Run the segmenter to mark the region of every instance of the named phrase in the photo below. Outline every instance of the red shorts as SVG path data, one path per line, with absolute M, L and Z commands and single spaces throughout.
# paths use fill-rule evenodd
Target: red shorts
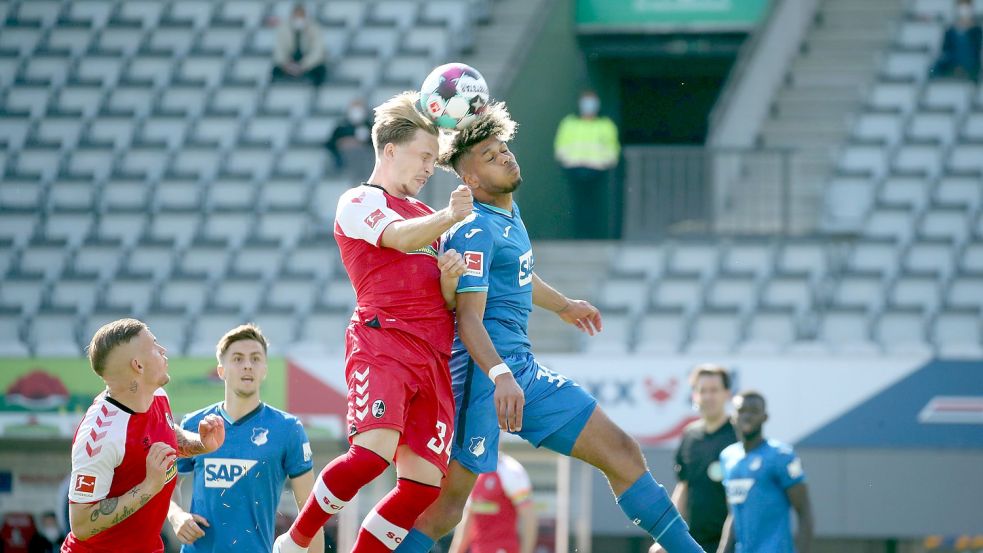
M 353 321 L 346 331 L 346 374 L 348 409 L 346 420 L 349 431 L 349 442 L 358 433 L 377 428 L 391 428 L 401 432 L 399 445 L 408 445 L 413 452 L 436 466 L 446 475 L 450 452 L 455 408 L 448 364 L 449 356 L 434 349 L 429 343 L 400 330 L 375 328 Z

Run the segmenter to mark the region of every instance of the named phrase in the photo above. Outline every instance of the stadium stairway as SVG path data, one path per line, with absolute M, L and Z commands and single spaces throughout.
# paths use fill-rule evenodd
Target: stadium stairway
M 473 33 L 474 38 L 473 47 L 462 61 L 474 67 L 479 68 L 488 83 L 494 98 L 497 90 L 499 95 L 509 88 L 515 62 L 530 37 L 535 35 L 536 27 L 541 24 L 544 11 L 553 0 L 495 0 L 494 5 L 494 17 L 483 26 L 475 27 Z

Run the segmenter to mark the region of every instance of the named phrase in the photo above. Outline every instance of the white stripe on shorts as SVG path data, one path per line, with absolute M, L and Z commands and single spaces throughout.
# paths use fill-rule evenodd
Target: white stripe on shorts
M 395 550 L 407 535 L 409 531 L 399 527 L 384 518 L 374 509 L 367 515 L 362 527 L 378 539 L 382 543 L 391 550 Z

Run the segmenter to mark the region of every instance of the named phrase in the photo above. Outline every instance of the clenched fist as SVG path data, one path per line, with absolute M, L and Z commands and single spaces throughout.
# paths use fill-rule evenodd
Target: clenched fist
M 438 268 L 440 269 L 442 276 L 447 276 L 453 278 L 463 276 L 466 271 L 466 264 L 462 255 L 453 249 L 449 249 L 442 254 L 437 258 Z
M 457 186 L 457 188 L 451 193 L 448 208 L 454 221 L 459 222 L 470 216 L 473 210 L 473 197 L 470 188 L 462 184 Z

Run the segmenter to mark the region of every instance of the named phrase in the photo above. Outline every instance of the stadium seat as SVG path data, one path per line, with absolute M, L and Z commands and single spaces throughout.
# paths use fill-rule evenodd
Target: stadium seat
M 35 313 L 40 305 L 44 291 L 40 281 L 34 278 L 23 278 L 10 276 L 0 281 L 0 309 L 5 310 L 14 309 L 21 313 L 28 314 Z
M 41 357 L 79 357 L 83 352 L 78 339 L 78 327 L 75 314 L 71 312 L 42 312 L 33 318 L 30 327 L 30 335 L 33 346 L 32 350 L 35 355 Z
M 269 280 L 280 272 L 282 263 L 283 253 L 279 245 L 266 242 L 248 241 L 232 258 L 229 265 L 229 275 L 241 278 L 249 278 Z
M 833 301 L 836 306 L 844 308 L 861 308 L 867 310 L 874 309 L 882 303 L 885 285 L 882 277 L 874 274 L 851 273 L 843 276 L 836 286 L 833 297 Z
M 71 2 L 67 4 L 67 21 L 72 24 L 84 24 L 92 27 L 101 28 L 105 26 L 113 10 L 116 3 L 112 0 L 93 0 L 82 2 Z
M 668 269 L 671 274 L 702 275 L 715 272 L 718 266 L 719 253 L 715 245 L 699 244 L 679 244 L 673 251 L 669 259 Z
M 911 20 L 907 20 L 902 23 L 898 36 L 898 44 L 905 49 L 915 49 L 932 52 L 937 51 L 941 42 L 944 29 L 940 23 L 935 21 Z
M 165 309 L 186 312 L 199 311 L 204 304 L 208 291 L 208 286 L 206 280 L 194 278 L 182 278 L 177 277 L 169 279 L 162 284 L 157 297 L 157 304 Z
M 591 337 L 584 335 L 582 339 L 584 353 L 601 355 L 624 354 L 628 353 L 634 328 L 633 317 L 623 312 L 605 312 L 604 319 L 604 331 Z
M 270 355 L 284 355 L 295 342 L 296 338 L 298 322 L 297 317 L 292 313 L 288 313 L 272 311 L 260 311 L 253 318 L 253 322 L 261 328 L 268 342 Z
M 158 343 L 167 349 L 170 356 L 183 355 L 190 325 L 188 319 L 182 312 L 153 311 L 145 315 L 144 321 L 157 339 Z M 215 337 L 216 344 L 219 337 Z
M 93 276 L 70 276 L 60 278 L 54 285 L 52 289 L 50 299 L 52 307 L 58 310 L 69 310 L 73 312 L 84 313 L 91 312 L 96 303 L 100 288 L 100 281 Z
M 875 109 L 895 111 L 902 113 L 909 113 L 914 109 L 916 102 L 917 89 L 907 84 L 889 83 L 879 83 L 873 87 L 869 100 L 870 106 Z
M 232 244 L 240 243 L 249 237 L 256 223 L 256 214 L 239 212 L 214 212 L 204 220 L 203 233 L 204 237 L 211 240 L 220 240 Z
M 223 55 L 230 58 L 237 57 L 244 47 L 245 34 L 238 28 L 225 28 L 215 27 L 201 34 L 197 46 L 204 51 Z
M 659 280 L 654 287 L 652 295 L 652 305 L 662 308 L 678 308 L 689 311 L 698 307 L 702 304 L 702 284 L 697 278 L 685 278 L 667 277 Z
M 157 241 L 142 241 L 133 248 L 126 260 L 124 271 L 130 274 L 139 275 L 144 275 L 148 278 L 156 280 L 168 277 L 171 273 L 175 265 L 175 247 L 173 241 L 159 240 Z
M 710 284 L 707 295 L 707 307 L 722 309 L 749 309 L 757 303 L 756 283 L 754 278 L 745 276 L 730 276 L 728 277 L 719 277 Z
M 67 240 L 46 240 L 38 239 L 28 243 L 22 252 L 18 263 L 13 266 L 14 273 L 28 277 L 33 277 L 40 281 L 57 279 L 65 265 L 68 252 Z
M 983 273 L 983 243 L 977 241 L 976 243 L 968 244 L 965 249 L 958 258 L 958 262 L 959 268 L 965 271 L 973 273 Z
M 694 322 L 692 331 L 691 340 L 687 346 L 687 352 L 691 354 L 705 354 L 726 353 L 731 351 L 741 337 L 741 330 L 742 322 L 740 314 L 736 311 L 705 310 L 698 315 Z
M 902 240 L 913 234 L 914 214 L 904 209 L 875 209 L 869 214 L 862 231 L 864 235 L 873 238 L 890 238 L 896 240 Z
M 264 297 L 265 287 L 264 283 L 255 279 L 242 279 L 225 277 L 217 284 L 215 289 L 210 293 L 206 307 L 206 311 L 213 309 L 229 311 L 239 311 L 247 313 L 254 312 Z
M 867 317 L 861 309 L 834 309 L 826 312 L 822 318 L 819 330 L 819 337 L 832 349 L 843 352 L 873 353 L 879 348 L 870 341 Z
M 908 138 L 923 142 L 930 141 L 938 144 L 947 145 L 953 142 L 956 135 L 957 117 L 951 114 L 945 113 L 916 113 L 908 123 L 906 134 Z
M 302 235 L 306 232 L 308 225 L 307 219 L 304 215 L 289 211 L 278 212 L 270 211 L 260 215 L 253 231 L 255 236 L 262 240 L 276 241 L 287 244 L 297 242 Z
M 840 157 L 838 167 L 841 172 L 852 175 L 863 175 L 877 177 L 882 176 L 886 173 L 887 165 L 887 155 L 884 149 L 879 146 L 852 145 L 845 148 Z
M 74 244 L 81 242 L 88 236 L 94 226 L 95 218 L 93 214 L 85 212 L 56 212 L 48 215 L 41 229 L 41 236 L 50 239 L 65 240 Z
M 162 180 L 156 187 L 152 202 L 160 209 L 164 211 L 193 211 L 199 209 L 202 204 L 203 189 L 197 181 L 171 179 Z
M 97 84 L 101 86 L 111 86 L 116 84 L 122 72 L 123 59 L 107 56 L 86 56 L 81 58 L 75 72 L 76 79 L 83 82 Z M 73 3 L 74 6 L 79 3 Z
M 638 278 L 614 277 L 606 279 L 603 283 L 598 301 L 599 306 L 604 313 L 609 309 L 625 311 L 643 310 L 647 307 L 649 284 L 644 280 Z
M 100 33 L 94 42 L 93 52 L 103 55 L 117 55 L 124 58 L 128 58 L 136 54 L 144 40 L 145 33 L 142 29 L 136 28 L 130 28 L 112 27 Z M 153 46 L 156 33 L 150 34 L 150 42 Z
M 337 250 L 331 248 L 327 245 L 320 245 L 302 242 L 289 253 L 284 262 L 284 270 L 288 275 L 324 278 L 332 274 L 335 263 L 339 262 Z
M 156 214 L 151 218 L 147 231 L 149 236 L 159 239 L 160 238 L 173 240 L 178 244 L 187 244 L 198 232 L 199 222 L 202 217 L 199 211 L 176 212 L 163 212 Z
M 851 270 L 860 272 L 881 273 L 892 273 L 897 270 L 898 249 L 894 242 L 888 239 L 879 240 L 865 240 L 857 242 L 853 247 L 847 257 L 847 267 Z
M 923 177 L 899 176 L 890 176 L 883 182 L 877 199 L 878 203 L 885 207 L 911 211 L 918 211 L 928 203 L 931 186 Z
M 369 4 L 361 0 L 338 0 L 331 2 L 327 2 L 323 4 L 320 14 L 320 18 L 326 23 L 336 25 L 341 25 L 351 28 L 359 27 L 364 19 L 366 10 Z
M 338 114 L 343 114 L 351 102 L 356 99 L 362 97 L 361 90 L 358 86 L 350 83 L 341 84 L 333 83 L 329 83 L 322 86 L 316 93 L 314 109 L 319 113 Z
M 911 145 L 905 144 L 896 153 L 892 163 L 891 170 L 899 173 L 919 175 L 930 178 L 940 174 L 942 165 L 942 153 L 938 147 L 929 145 Z
M 168 168 L 171 173 L 181 180 L 200 180 L 207 181 L 213 179 L 218 172 L 221 164 L 222 153 L 219 149 L 203 148 L 186 148 L 175 153 Z
M 180 260 L 177 265 L 178 273 L 184 276 L 199 278 L 210 278 L 221 277 L 226 274 L 229 257 L 229 250 L 224 241 L 216 241 L 214 242 L 197 242 L 193 244 L 180 256 Z
M 304 181 L 288 179 L 274 179 L 263 183 L 259 191 L 258 202 L 262 209 L 272 209 L 297 212 L 306 210 L 309 206 L 311 185 Z
M 937 345 L 942 353 L 971 346 L 980 347 L 981 339 L 980 327 L 981 329 L 979 310 L 975 309 L 951 310 L 947 309 L 939 313 L 935 319 L 932 328 L 932 341 Z
M 61 10 L 63 3 L 56 0 L 33 0 L 18 3 L 15 16 L 18 22 L 22 24 L 34 24 L 44 27 L 50 27 L 57 19 L 58 15 Z
M 969 114 L 965 119 L 961 131 L 961 136 L 968 140 L 978 142 L 983 140 L 983 112 L 976 112 Z
M 13 182 L 8 180 L 0 188 L 0 211 L 12 210 L 31 211 L 37 210 L 41 207 L 44 188 L 42 183 L 34 179 Z
M 30 353 L 26 345 L 20 337 L 22 325 L 16 314 L 0 312 L 0 355 L 11 357 L 27 357 Z
M 771 308 L 806 309 L 812 306 L 814 292 L 807 277 L 780 277 L 770 280 L 764 287 L 761 297 L 761 305 Z
M 209 184 L 205 190 L 205 204 L 210 209 L 226 211 L 251 211 L 256 202 L 256 187 L 251 181 L 231 178 L 219 178 Z
M 983 189 L 980 185 L 980 179 L 961 177 L 943 177 L 936 188 L 934 199 L 941 204 L 974 211 L 983 205 Z
M 400 50 L 409 53 L 418 53 L 426 55 L 431 59 L 446 59 L 453 51 L 451 37 L 451 31 L 444 25 L 417 25 L 412 32 L 405 33 Z
M 912 244 L 902 260 L 902 266 L 905 270 L 923 273 L 933 273 L 937 275 L 947 274 L 952 269 L 954 264 L 953 248 L 947 241 L 920 241 Z
M 957 80 L 941 80 L 928 82 L 921 100 L 922 107 L 934 110 L 943 110 L 958 113 L 964 113 L 968 108 L 972 101 L 973 86 L 968 82 Z
M 0 218 L 0 240 L 7 240 L 20 242 L 24 241 L 34 233 L 37 225 L 38 216 L 34 213 L 20 213 L 4 212 Z
M 259 26 L 263 19 L 268 9 L 268 4 L 262 1 L 246 0 L 239 0 L 232 2 L 225 2 L 221 4 L 218 15 L 223 22 L 232 23 L 236 23 L 242 26 L 250 28 L 255 28 Z
M 958 308 L 969 307 L 977 309 L 983 308 L 983 279 L 979 274 L 958 277 L 951 282 L 946 300 L 948 305 Z
M 955 241 L 964 239 L 970 231 L 968 214 L 964 210 L 956 209 L 939 209 L 927 212 L 919 227 L 919 235 L 931 239 L 945 239 Z
M 107 309 L 135 313 L 144 313 L 156 296 L 157 285 L 151 280 L 143 278 L 131 278 L 119 277 L 107 286 L 102 306 Z
M 937 278 L 927 275 L 922 276 L 908 275 L 901 278 L 896 282 L 889 295 L 889 303 L 895 306 L 915 308 L 927 311 L 935 308 L 940 303 L 940 290 Z
M 230 329 L 246 322 L 236 312 L 208 312 L 198 317 L 192 326 L 193 330 L 189 334 L 188 355 L 214 358 L 217 341 Z
M 954 146 L 947 164 L 949 170 L 961 173 L 971 173 L 975 175 L 980 175 L 983 171 L 983 145 L 971 144 L 963 144 Z
M 926 329 L 924 320 L 920 310 L 892 310 L 882 313 L 874 330 L 875 339 L 887 353 L 910 353 L 923 352 L 928 353 L 931 349 L 926 340 Z
M 55 142 L 62 148 L 75 148 L 79 142 L 83 127 L 83 122 L 76 117 L 70 116 L 68 117 L 52 117 L 46 118 L 38 123 L 36 134 L 36 138 L 43 142 Z
M 315 311 L 305 317 L 299 327 L 299 333 L 298 340 L 307 344 L 316 345 L 326 351 L 332 351 L 339 352 L 344 350 L 345 332 L 352 314 L 333 311 Z
M 293 278 L 285 279 L 281 278 L 276 280 L 270 288 L 264 300 L 264 305 L 276 309 L 283 309 L 298 313 L 309 311 L 317 301 L 318 286 L 315 280 L 308 278 Z
M 360 31 L 354 34 L 351 41 L 349 54 L 370 54 L 385 59 L 393 55 L 397 48 L 398 40 L 400 36 L 400 30 L 394 27 L 363 27 Z M 419 80 L 419 75 L 427 75 L 429 68 L 422 73 L 418 73 L 416 79 Z
M 650 312 L 643 317 L 635 351 L 640 354 L 653 353 L 676 353 L 686 338 L 686 322 L 682 310 L 660 310 Z
M 328 282 L 320 297 L 317 298 L 318 306 L 331 310 L 340 311 L 351 311 L 355 304 L 355 295 L 353 287 L 346 277 L 341 277 Z
M 787 309 L 762 309 L 757 311 L 748 323 L 746 341 L 750 343 L 765 344 L 774 344 L 778 349 L 793 342 L 797 334 L 794 310 Z
M 873 112 L 862 114 L 855 124 L 852 134 L 853 138 L 858 141 L 879 143 L 889 145 L 897 144 L 902 137 L 902 126 L 904 122 L 904 118 L 901 114 L 893 112 Z
M 75 256 L 71 270 L 73 274 L 90 276 L 94 278 L 112 278 L 118 269 L 124 249 L 123 237 L 115 238 L 108 234 L 104 234 L 99 238 L 94 238 L 87 241 Z M 102 225 L 106 223 L 106 216 L 103 216 Z M 133 232 L 134 227 L 129 227 L 129 232 Z

